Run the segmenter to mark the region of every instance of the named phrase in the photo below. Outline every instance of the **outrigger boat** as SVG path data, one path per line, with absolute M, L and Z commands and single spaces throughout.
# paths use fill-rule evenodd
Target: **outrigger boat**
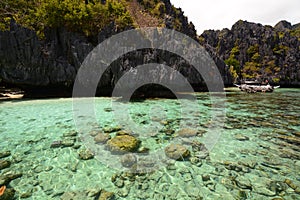
M 260 84 L 256 81 L 245 81 L 245 82 L 239 85 L 237 84 L 233 84 L 238 87 L 241 91 L 249 93 L 264 92 L 273 92 L 274 90 L 275 89 L 281 87 L 279 86 L 271 86 L 269 83 L 265 84 Z

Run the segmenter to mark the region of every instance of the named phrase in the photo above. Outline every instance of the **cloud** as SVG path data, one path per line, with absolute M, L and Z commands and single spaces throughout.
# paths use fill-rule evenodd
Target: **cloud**
M 204 30 L 211 29 L 215 29 L 230 28 L 234 23 L 240 19 L 263 24 L 274 25 L 281 20 L 285 20 L 289 21 L 293 24 L 300 22 L 300 1 L 298 0 L 227 0 L 210 0 L 206 1 L 198 0 L 170 0 L 177 7 L 181 7 L 184 12 L 186 16 L 188 16 L 189 20 L 193 22 L 196 27 L 198 34 L 201 34 Z

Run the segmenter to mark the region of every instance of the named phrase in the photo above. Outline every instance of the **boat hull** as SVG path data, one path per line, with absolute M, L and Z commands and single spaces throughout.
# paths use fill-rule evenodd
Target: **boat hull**
M 277 88 L 280 86 L 273 87 L 275 86 L 267 85 L 254 85 L 242 84 L 240 85 L 236 85 L 241 91 L 249 93 L 264 92 L 264 93 L 267 92 L 273 92 L 275 88 Z

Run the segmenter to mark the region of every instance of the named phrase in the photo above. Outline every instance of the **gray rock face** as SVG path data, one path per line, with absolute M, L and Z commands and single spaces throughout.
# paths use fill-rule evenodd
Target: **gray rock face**
M 63 29 L 59 29 L 49 30 L 45 32 L 45 40 L 40 40 L 34 31 L 21 27 L 12 21 L 11 24 L 10 31 L 0 31 L 0 76 L 3 82 L 13 84 L 27 88 L 48 87 L 53 87 L 58 86 L 62 88 L 71 86 L 75 78 L 77 71 L 86 55 L 92 50 L 93 46 L 85 38 L 73 33 L 70 33 Z
M 279 22 L 273 27 L 278 30 L 283 30 L 283 31 L 287 30 L 292 29 L 292 27 L 291 23 L 284 20 Z
M 96 45 L 106 39 L 120 31 L 113 23 L 103 29 L 93 41 L 79 34 L 69 32 L 62 28 L 45 30 L 45 39 L 39 39 L 34 31 L 28 29 L 20 26 L 13 21 L 9 31 L 0 31 L 0 79 L 3 83 L 16 85 L 25 90 L 25 94 L 35 94 L 48 95 L 51 91 L 57 96 L 71 96 L 72 88 L 77 72 L 85 58 Z M 205 87 L 205 83 L 201 80 L 201 76 L 194 71 L 188 62 L 167 52 L 162 52 L 158 50 L 147 50 L 133 52 L 125 55 L 111 64 L 111 66 L 102 77 L 98 86 L 100 94 L 110 94 L 118 79 L 127 71 L 139 65 L 149 63 L 161 63 L 177 69 L 189 80 L 191 84 L 199 88 Z M 188 23 L 187 19 L 182 12 L 181 20 L 183 29 L 181 31 L 196 39 L 195 27 Z M 231 82 L 230 75 L 226 70 L 222 69 L 225 65 L 220 59 L 213 57 L 216 60 L 226 84 Z M 154 76 L 158 74 L 148 74 Z
M 300 65 L 299 61 L 300 57 L 299 45 L 300 47 L 299 24 L 292 26 L 288 21 L 281 21 L 274 27 L 258 24 L 240 20 L 232 26 L 231 30 L 227 29 L 219 30 L 216 31 L 212 30 L 205 31 L 200 37 L 200 41 L 211 55 L 225 61 L 226 59 L 233 58 L 239 62 L 238 70 L 237 71 L 240 78 L 247 78 L 244 74 L 255 77 L 268 78 L 270 82 L 278 82 L 281 86 L 298 87 L 300 86 Z M 225 69 L 227 67 L 220 67 Z M 221 65 L 217 63 L 219 67 Z

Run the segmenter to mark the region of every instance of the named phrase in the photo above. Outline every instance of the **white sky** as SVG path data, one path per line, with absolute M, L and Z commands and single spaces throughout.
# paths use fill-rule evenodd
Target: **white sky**
M 263 24 L 264 25 L 274 25 L 281 20 L 287 20 L 293 24 L 300 23 L 300 0 L 205 0 L 171 0 L 172 4 L 176 7 L 181 7 L 187 17 L 189 21 L 192 21 L 196 28 L 198 34 L 201 34 L 204 30 L 213 29 L 231 28 L 234 23 L 240 19 Z

